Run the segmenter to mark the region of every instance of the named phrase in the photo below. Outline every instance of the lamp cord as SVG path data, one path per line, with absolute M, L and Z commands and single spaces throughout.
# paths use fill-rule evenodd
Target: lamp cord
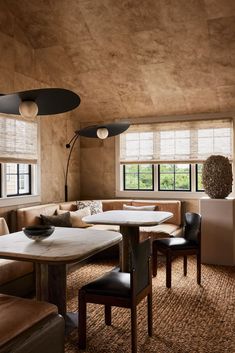
M 68 201 L 68 184 L 67 186 L 68 172 L 69 166 L 71 155 L 72 152 L 75 144 L 79 136 L 79 134 L 77 131 L 76 133 L 70 141 L 70 143 L 65 146 L 68 148 L 67 146 L 70 146 L 71 141 L 73 141 L 72 146 L 71 144 L 70 151 L 68 157 L 66 168 L 65 179 L 65 184 L 64 188 L 65 192 L 65 201 Z

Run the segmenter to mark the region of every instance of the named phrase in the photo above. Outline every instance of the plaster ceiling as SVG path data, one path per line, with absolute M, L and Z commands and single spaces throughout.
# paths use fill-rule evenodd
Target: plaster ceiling
M 38 79 L 73 89 L 81 95 L 80 120 L 98 120 L 133 117 L 187 114 L 206 112 L 219 112 L 235 110 L 235 0 L 85 0 L 84 0 L 5 0 L 4 15 L 14 16 L 18 27 L 23 31 L 24 36 L 14 33 L 15 38 L 34 48 L 34 66 L 33 75 Z M 2 30 L 10 32 L 10 28 L 2 26 Z

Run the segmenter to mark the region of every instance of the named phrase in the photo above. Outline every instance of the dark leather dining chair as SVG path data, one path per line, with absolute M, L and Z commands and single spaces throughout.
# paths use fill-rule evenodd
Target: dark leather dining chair
M 184 276 L 188 275 L 187 274 L 187 255 L 197 255 L 197 283 L 201 285 L 201 215 L 194 213 L 187 212 L 185 213 L 183 237 L 174 237 L 158 239 L 153 242 L 153 276 L 155 277 L 157 274 L 157 254 L 158 252 L 162 253 L 166 255 L 166 287 L 171 288 L 171 277 L 172 258 L 176 256 L 183 256 L 184 260 L 183 264 L 184 272 Z
M 82 287 L 79 292 L 79 326 L 78 330 L 79 342 L 79 349 L 86 349 L 86 304 L 89 303 L 103 304 L 105 311 L 105 325 L 111 325 L 111 306 L 123 307 L 131 309 L 131 325 L 132 347 L 132 353 L 137 353 L 137 306 L 143 298 L 147 297 L 148 331 L 148 335 L 152 337 L 152 272 L 150 242 L 150 238 L 145 241 L 138 244 L 130 257 L 131 265 L 131 272 L 129 273 L 114 270 L 110 272 Z

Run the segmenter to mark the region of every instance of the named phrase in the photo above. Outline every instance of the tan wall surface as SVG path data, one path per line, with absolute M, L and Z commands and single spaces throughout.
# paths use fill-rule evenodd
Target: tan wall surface
M 62 87 L 72 89 L 81 96 L 81 106 L 70 114 L 41 118 L 41 168 L 42 202 L 59 201 L 63 199 L 63 182 L 66 160 L 68 153 L 64 148 L 65 143 L 71 138 L 74 129 L 78 129 L 81 121 L 85 126 L 100 121 L 112 121 L 116 119 L 155 117 L 233 111 L 235 110 L 235 11 L 234 0 L 149 1 L 71 1 L 69 7 L 67 0 L 55 1 L 27 0 L 2 0 L 0 6 L 0 92 L 11 92 L 19 90 L 46 87 Z M 101 142 L 83 138 L 81 153 L 79 161 L 79 145 L 74 151 L 71 162 L 69 179 L 70 199 L 78 198 L 80 194 L 79 186 L 81 178 L 81 197 L 115 197 L 115 159 L 114 138 Z M 186 202 L 189 207 L 195 208 L 194 203 Z
M 25 34 L 26 29 L 15 15 L 1 2 L 0 9 L 0 93 L 6 93 L 36 88 L 55 87 L 59 87 L 70 88 L 69 85 L 62 84 L 57 72 L 52 70 L 51 66 L 45 62 L 55 61 L 56 57 L 50 57 L 50 51 L 47 55 L 47 49 L 44 49 L 44 60 L 45 66 L 44 71 L 38 69 L 40 56 L 38 52 L 32 47 Z M 70 140 L 74 133 L 74 130 L 79 129 L 79 119 L 76 111 L 68 113 L 54 116 L 36 117 L 40 122 L 39 126 L 41 139 L 41 147 L 40 151 L 41 157 L 41 202 L 64 201 L 64 180 L 68 151 L 64 145 Z M 69 179 L 69 194 L 73 198 L 79 198 L 80 191 L 79 170 L 79 143 L 74 150 L 71 159 Z M 0 215 L 5 217 L 9 224 L 10 220 L 10 211 L 17 206 L 12 207 L 0 207 Z M 23 207 L 23 204 L 17 207 Z

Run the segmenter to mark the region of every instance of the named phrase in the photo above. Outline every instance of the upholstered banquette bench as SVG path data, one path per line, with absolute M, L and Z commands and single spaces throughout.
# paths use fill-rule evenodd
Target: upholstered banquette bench
M 101 200 L 102 211 L 115 210 L 119 210 L 125 208 L 125 206 L 141 207 L 146 206 L 153 206 L 155 210 L 173 212 L 173 217 L 163 224 L 151 227 L 141 227 L 140 230 L 141 241 L 148 237 L 155 239 L 160 237 L 173 236 L 178 236 L 182 233 L 181 218 L 181 201 L 175 200 L 141 200 L 119 199 L 112 199 L 108 200 Z M 33 265 L 28 262 L 16 261 L 0 259 L 0 293 L 23 296 L 33 289 L 34 282 L 33 269 Z M 17 209 L 14 213 L 15 224 L 14 231 L 20 231 L 24 227 L 32 225 L 36 225 L 41 223 L 41 215 L 48 217 L 68 211 L 70 211 L 72 215 L 77 209 L 79 201 L 69 201 L 69 202 L 45 204 Z M 119 230 L 119 227 L 114 225 L 93 225 L 92 228 L 102 230 Z M 5 223 L 3 228 L 0 227 L 0 234 L 4 234 L 8 233 L 8 229 Z M 75 222 L 75 226 L 80 226 L 80 223 Z M 112 249 L 108 255 L 108 256 L 113 255 Z
M 182 231 L 181 212 L 181 201 L 177 200 L 140 200 L 118 199 L 112 199 L 110 200 L 101 200 L 102 206 L 102 211 L 115 210 L 120 210 L 125 208 L 125 206 L 133 206 L 137 208 L 145 206 L 153 206 L 155 211 L 168 211 L 173 213 L 173 217 L 163 224 L 151 227 L 140 227 L 141 237 L 143 239 L 147 237 L 155 238 L 168 235 L 175 236 L 180 235 Z M 40 205 L 26 208 L 18 209 L 16 213 L 17 223 L 17 230 L 21 230 L 25 226 L 40 224 L 40 215 L 49 216 L 59 213 L 63 210 L 73 212 L 77 210 L 78 202 L 74 201 L 64 202 L 64 203 Z M 118 230 L 119 226 L 101 225 L 93 225 L 93 229 L 110 230 Z
M 0 353 L 60 353 L 64 353 L 64 319 L 59 315 L 58 315 L 56 306 L 52 304 L 0 294 Z
M 34 268 L 32 263 L 28 262 L 12 260 L 4 259 L 0 259 L 0 293 L 6 294 L 23 296 L 27 295 L 34 290 Z M 10 233 L 6 222 L 4 218 L 0 218 L 0 236 Z

